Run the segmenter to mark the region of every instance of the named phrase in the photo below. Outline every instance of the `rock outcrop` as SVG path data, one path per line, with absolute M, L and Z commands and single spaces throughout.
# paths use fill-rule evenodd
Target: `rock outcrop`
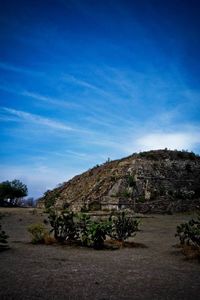
M 133 209 L 137 212 L 150 213 L 169 213 L 194 209 L 200 204 L 200 157 L 191 152 L 163 150 L 157 150 L 135 154 L 119 160 L 111 161 L 95 167 L 80 175 L 76 176 L 72 179 L 51 191 L 46 192 L 44 196 L 38 201 L 38 207 L 54 205 L 58 207 L 68 207 L 74 211 L 101 210 L 109 211 L 110 210 L 116 210 L 124 208 L 129 208 Z

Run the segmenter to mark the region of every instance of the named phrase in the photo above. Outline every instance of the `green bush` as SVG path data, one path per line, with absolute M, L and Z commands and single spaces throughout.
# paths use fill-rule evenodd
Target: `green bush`
M 131 196 L 131 192 L 127 190 L 124 190 L 121 194 L 120 196 L 126 198 L 132 197 Z
M 28 228 L 28 232 L 31 233 L 32 237 L 32 242 L 33 244 L 44 243 L 44 238 L 47 233 L 46 229 L 45 228 L 44 224 L 40 223 L 35 223 L 37 224 L 31 224 Z
M 146 199 L 145 200 L 145 196 L 141 195 L 143 196 L 141 196 L 138 198 L 137 199 L 137 203 L 145 203 Z
M 89 230 L 91 243 L 94 248 L 98 250 L 103 249 L 104 245 L 104 240 L 106 239 L 106 235 L 109 234 L 111 227 L 111 223 L 108 221 L 100 222 L 92 221 L 89 226 Z
M 89 205 L 89 211 L 97 211 L 101 209 L 101 204 L 97 201 L 93 201 L 95 202 L 91 202 Z
M 91 220 L 89 215 L 82 213 L 77 217 L 79 217 L 78 226 L 78 235 L 81 242 L 83 246 L 90 246 L 91 242 L 90 237 L 90 232 Z
M 78 226 L 78 230 L 79 234 L 78 235 L 82 245 L 85 246 L 90 246 L 94 248 L 95 249 L 103 249 L 104 245 L 104 241 L 106 238 L 106 236 L 109 232 L 111 227 L 111 223 L 108 221 L 95 221 L 91 220 L 90 216 L 86 214 L 80 214 L 79 217 Z
M 95 249 L 103 249 L 106 236 L 110 236 L 112 238 L 121 242 L 124 242 L 127 238 L 135 235 L 138 230 L 139 221 L 133 218 L 130 212 L 125 211 L 118 213 L 114 216 L 110 217 L 108 221 L 93 221 L 88 214 L 81 213 L 76 215 L 72 212 L 66 210 L 58 211 L 54 209 L 50 209 L 46 212 L 50 215 L 48 215 L 49 222 L 52 228 L 50 232 L 53 232 L 55 240 L 59 242 L 72 241 L 79 241 L 83 246 L 87 246 L 92 247 Z
M 133 216 L 128 215 L 125 211 L 118 213 L 112 217 L 111 216 L 112 222 L 112 229 L 110 233 L 109 232 L 110 237 L 116 240 L 123 242 L 128 238 L 132 236 L 135 236 L 137 231 L 138 231 L 139 220 L 134 219 Z
M 175 236 L 179 237 L 181 245 L 182 244 L 192 245 L 199 249 L 200 249 L 200 214 L 199 214 L 196 219 L 192 219 L 185 223 L 183 223 L 178 226 L 177 227 L 177 231 L 175 235 Z
M 62 243 L 67 240 L 71 241 L 77 239 L 77 236 L 78 232 L 76 224 L 74 220 L 75 216 L 73 212 L 70 212 L 66 210 L 58 211 L 51 209 L 49 211 L 49 216 L 48 216 L 50 224 L 52 228 L 51 233 L 52 231 L 54 233 L 54 237 L 57 241 Z
M 127 180 L 129 187 L 135 187 L 136 186 L 136 182 L 134 176 L 130 175 L 128 175 Z

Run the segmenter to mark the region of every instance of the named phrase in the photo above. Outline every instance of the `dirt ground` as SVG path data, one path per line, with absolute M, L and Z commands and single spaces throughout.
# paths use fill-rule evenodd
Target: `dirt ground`
M 200 299 L 200 263 L 195 260 L 186 260 L 178 248 L 173 246 L 178 242 L 174 235 L 178 224 L 189 219 L 190 215 L 186 214 L 166 215 L 153 215 L 142 219 L 141 231 L 137 235 L 134 240 L 147 246 L 146 248 L 128 248 L 116 250 L 103 250 L 99 251 L 86 248 L 78 248 L 71 246 L 47 245 L 30 245 L 30 237 L 27 231 L 27 225 L 48 219 L 39 209 L 35 215 L 32 210 L 20 208 L 6 209 L 1 208 L 0 212 L 5 214 L 2 223 L 3 229 L 10 235 L 9 242 L 11 249 L 0 253 L 0 299 L 60 299 L 97 299 L 101 300 L 112 299 L 196 299 Z

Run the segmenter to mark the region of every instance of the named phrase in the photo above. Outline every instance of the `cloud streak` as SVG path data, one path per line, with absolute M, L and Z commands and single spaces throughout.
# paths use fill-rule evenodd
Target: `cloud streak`
M 0 69 L 2 69 L 8 71 L 20 73 L 26 74 L 34 76 L 40 76 L 45 74 L 43 72 L 33 71 L 23 67 L 14 66 L 14 65 L 8 63 L 0 62 Z
M 1 109 L 10 114 L 16 116 L 20 119 L 29 123 L 39 124 L 40 125 L 57 130 L 66 131 L 75 131 L 75 129 L 69 126 L 68 126 L 61 122 L 53 120 L 49 118 L 42 117 L 39 115 L 30 113 L 5 107 L 2 107 Z
M 60 106 L 68 108 L 81 108 L 81 106 L 79 105 L 68 101 L 60 100 L 47 96 L 46 96 L 32 92 L 26 91 L 24 91 L 20 93 L 22 96 L 33 98 L 38 100 L 41 101 L 58 106 Z
M 85 88 L 93 91 L 103 96 L 111 97 L 109 96 L 111 96 L 108 92 L 101 88 L 85 80 L 80 79 L 75 77 L 75 76 L 68 74 L 67 75 L 65 74 L 63 78 L 63 79 L 68 81 L 74 84 Z
M 6 85 L 0 84 L 0 90 L 2 90 L 6 92 L 21 96 L 35 99 L 39 101 L 45 102 L 49 104 L 49 105 L 53 105 L 59 107 L 76 109 L 80 109 L 82 108 L 81 105 L 77 104 L 78 103 L 73 103 L 70 101 L 59 99 L 40 94 L 26 90 L 21 90 L 18 88 L 11 87 L 8 85 Z

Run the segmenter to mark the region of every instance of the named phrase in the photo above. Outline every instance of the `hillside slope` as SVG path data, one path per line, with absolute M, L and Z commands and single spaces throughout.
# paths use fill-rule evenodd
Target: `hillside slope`
M 44 196 L 38 201 L 38 206 L 49 206 L 53 204 L 58 207 L 67 206 L 74 211 L 95 210 L 116 210 L 122 208 L 131 208 L 139 212 L 162 212 L 185 211 L 194 208 L 200 204 L 200 157 L 192 153 L 182 151 L 156 150 L 134 154 L 125 158 L 105 163 L 101 166 L 97 166 L 80 175 L 76 176 L 72 179 L 51 191 L 47 191 Z

